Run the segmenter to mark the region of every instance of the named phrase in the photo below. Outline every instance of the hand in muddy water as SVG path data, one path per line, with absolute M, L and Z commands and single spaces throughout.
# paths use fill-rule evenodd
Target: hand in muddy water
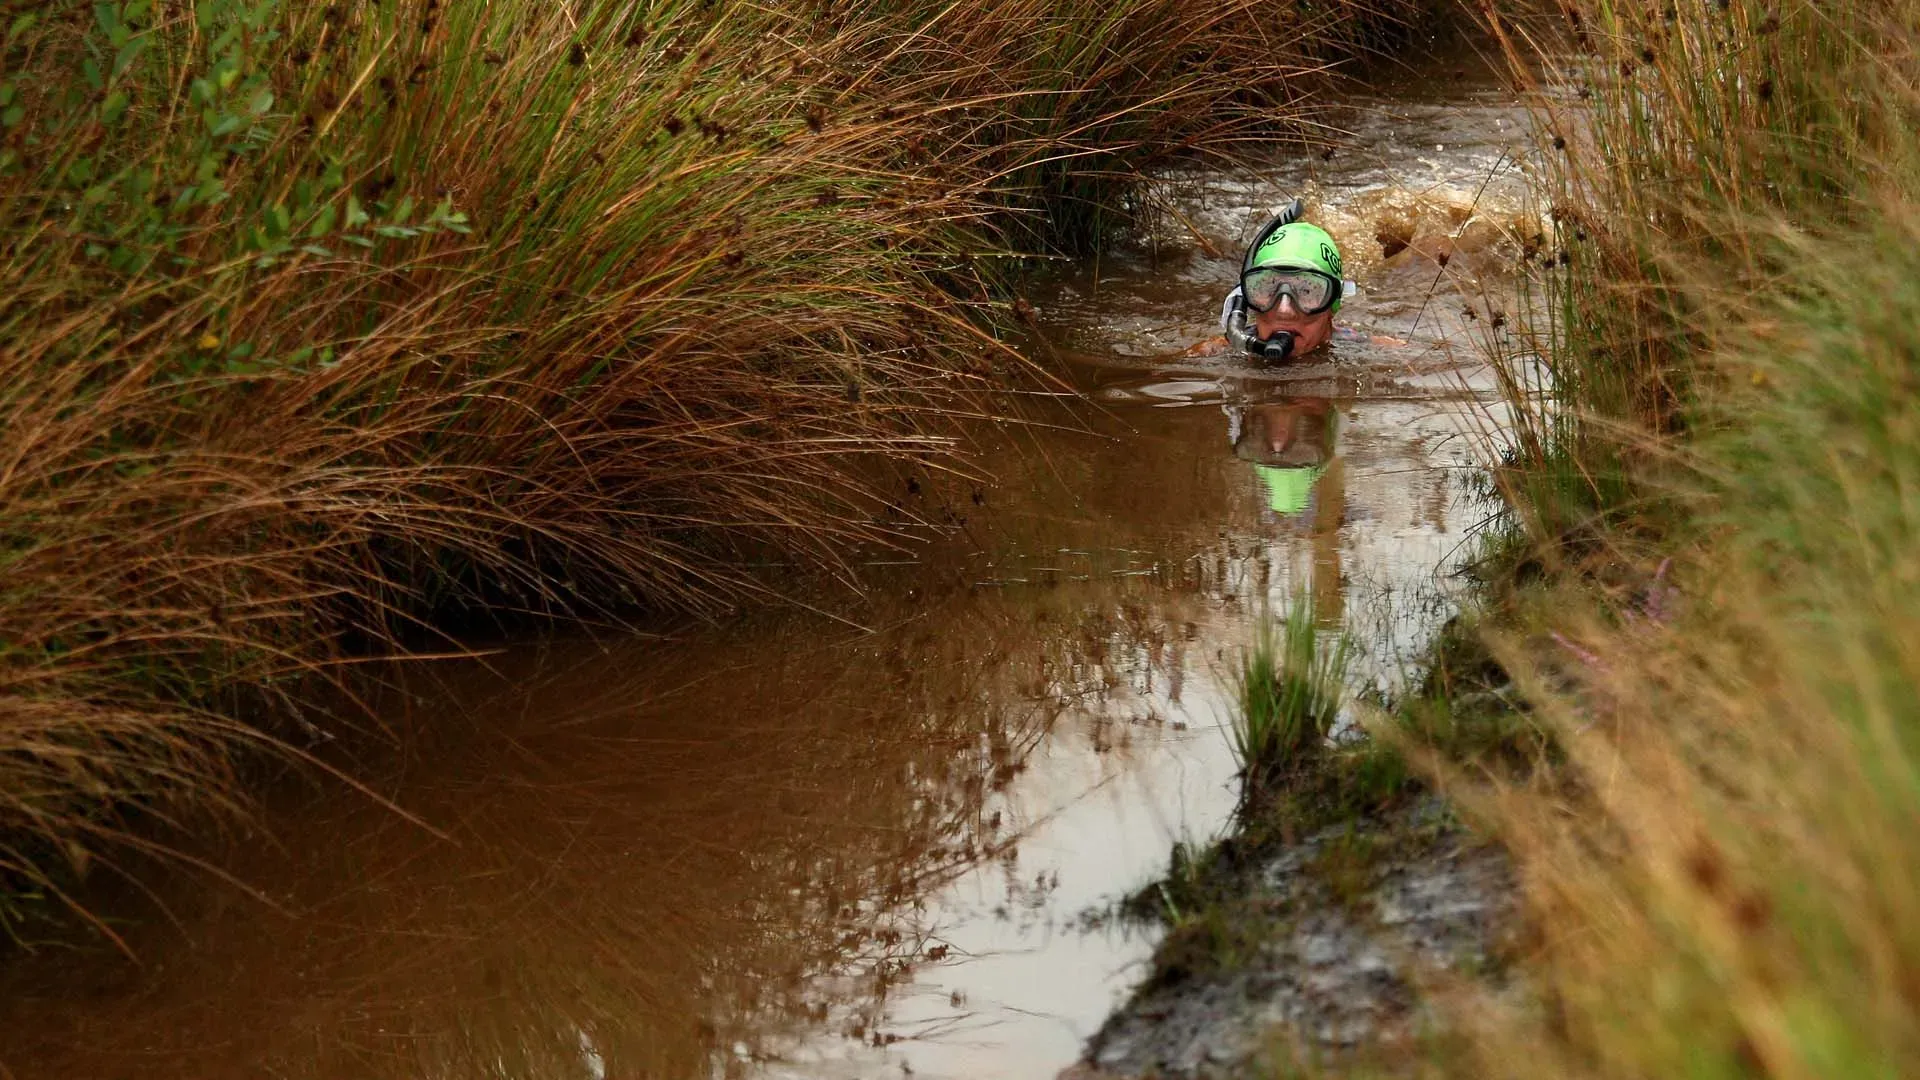
M 1410 342 L 1405 339 L 1384 334 L 1370 333 L 1347 327 L 1336 327 L 1334 334 L 1336 340 L 1360 341 L 1376 346 L 1397 348 L 1410 346 Z
M 1180 355 L 1187 358 L 1201 358 L 1216 357 L 1227 354 L 1229 347 L 1226 337 L 1221 335 L 1195 343 L 1182 351 Z

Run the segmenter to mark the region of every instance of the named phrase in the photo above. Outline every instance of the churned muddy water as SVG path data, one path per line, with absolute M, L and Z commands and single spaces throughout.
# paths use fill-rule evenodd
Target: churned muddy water
M 0 1006 L 0 1074 L 18 1077 L 1051 1077 L 1068 1065 L 1141 973 L 1155 931 L 1107 916 L 1115 901 L 1163 872 L 1171 843 L 1212 836 L 1227 824 L 1237 794 L 1227 738 L 1235 660 L 1257 618 L 1311 592 L 1321 622 L 1349 629 L 1365 650 L 1359 680 L 1392 689 L 1451 611 L 1449 571 L 1472 554 L 1472 530 L 1490 512 L 1474 462 L 1491 421 L 1473 336 L 1502 331 L 1504 272 L 1531 237 L 1511 156 L 1525 117 L 1490 81 L 1442 67 L 1328 115 L 1346 134 L 1327 157 L 1294 155 L 1166 177 L 1153 234 L 1038 291 L 1035 353 L 1085 392 L 983 435 L 974 460 L 991 484 L 931 472 L 907 485 L 900 499 L 948 533 L 919 557 L 863 551 L 866 597 L 643 640 L 546 640 L 421 675 L 385 707 L 387 724 L 434 733 L 403 759 L 370 771 L 373 798 L 337 787 L 279 798 L 259 827 L 204 855 L 210 872 L 155 891 L 167 914 L 123 929 L 137 965 L 102 947 L 47 949 L 9 971 Z M 1360 287 L 1341 321 L 1374 335 L 1276 372 L 1176 355 L 1212 329 L 1245 237 L 1296 191 L 1340 240 Z M 212 881 L 216 869 L 258 894 Z

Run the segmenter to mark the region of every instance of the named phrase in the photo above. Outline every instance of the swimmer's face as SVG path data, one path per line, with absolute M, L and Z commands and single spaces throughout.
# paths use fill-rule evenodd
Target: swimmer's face
M 1295 336 L 1293 355 L 1302 355 L 1324 346 L 1331 337 L 1333 312 L 1327 311 L 1314 315 L 1304 315 L 1294 306 L 1291 296 L 1283 294 L 1273 309 L 1265 312 L 1255 312 L 1255 331 L 1260 338 L 1270 338 L 1279 330 L 1291 331 Z

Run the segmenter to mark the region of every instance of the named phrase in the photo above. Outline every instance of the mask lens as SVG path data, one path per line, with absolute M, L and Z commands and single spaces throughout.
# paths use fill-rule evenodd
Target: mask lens
M 1249 272 L 1244 278 L 1242 285 L 1247 304 L 1255 311 L 1264 312 L 1271 310 L 1279 298 L 1280 293 L 1288 275 L 1285 271 L 1270 269 L 1260 269 Z
M 1316 313 L 1328 307 L 1334 298 L 1333 286 L 1327 279 L 1317 274 L 1303 273 L 1292 275 L 1288 280 L 1294 290 L 1293 294 L 1295 302 L 1304 313 Z
M 1243 293 L 1250 308 L 1261 313 L 1272 310 L 1283 294 L 1291 296 L 1295 307 L 1305 314 L 1315 314 L 1329 307 L 1335 298 L 1336 283 L 1325 276 L 1308 271 L 1280 268 L 1262 268 L 1249 272 L 1242 280 Z

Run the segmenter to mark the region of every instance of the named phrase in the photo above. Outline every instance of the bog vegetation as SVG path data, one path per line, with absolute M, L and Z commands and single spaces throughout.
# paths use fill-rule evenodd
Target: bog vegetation
M 1545 51 L 1542 150 L 1552 165 L 1557 269 L 1546 276 L 1553 315 L 1538 341 L 1560 395 L 1552 408 L 1516 394 L 1525 434 L 1506 480 L 1551 583 L 1512 603 L 1491 638 L 1562 759 L 1517 781 L 1455 784 L 1518 856 L 1534 939 L 1522 959 L 1535 993 L 1467 1011 L 1477 1048 L 1468 1075 L 1525 1077 L 1889 1077 L 1913 1074 L 1920 1044 L 1920 681 L 1920 433 L 1913 402 L 1920 355 L 1920 8 L 1905 3 L 1687 1 L 1650 4 L 1563 3 L 1547 19 L 1500 27 L 1520 72 Z
M 480 612 L 718 611 L 771 588 L 740 568 L 752 558 L 831 566 L 852 538 L 887 540 L 912 525 L 886 513 L 873 464 L 949 453 L 949 422 L 1023 374 L 995 338 L 1015 257 L 1090 247 L 1128 210 L 1129 178 L 1154 158 L 1280 132 L 1324 64 L 1365 46 L 1405 7 L 1327 5 L 1277 28 L 1250 0 L 975 0 L 966 4 L 377 0 L 38 0 L 0 5 L 0 794 L 0 876 L 12 887 L 55 888 L 52 866 L 86 863 L 104 840 L 147 844 L 148 826 L 239 799 L 235 752 L 270 745 L 292 752 L 364 724 L 355 662 L 442 648 L 448 618 Z
M 1274 791 L 1285 786 L 1290 775 L 1311 767 L 1335 729 L 1345 692 L 1351 656 L 1351 640 L 1344 634 L 1330 635 L 1315 623 L 1312 597 L 1300 597 L 1280 620 L 1261 620 L 1254 643 L 1242 659 L 1238 676 L 1238 707 L 1228 732 L 1241 776 L 1241 806 L 1243 813 L 1263 804 Z
M 1550 227 L 1531 278 L 1543 300 L 1530 335 L 1503 361 L 1518 437 L 1498 478 L 1525 536 L 1504 548 L 1478 633 L 1448 640 L 1422 698 L 1379 720 L 1375 731 L 1499 838 L 1516 859 L 1527 917 L 1509 988 L 1489 996 L 1441 975 L 1433 988 L 1457 1035 L 1387 1055 L 1389 1075 L 1616 1078 L 1891 1077 L 1914 1075 L 1920 1054 L 1920 604 L 1920 26 L 1912 3 L 1703 0 L 1628 5 L 1569 0 L 1491 24 L 1515 74 L 1534 94 Z
M 994 335 L 1017 255 L 1088 248 L 1127 210 L 1130 175 L 1156 157 L 1276 133 L 1324 63 L 1362 47 L 1409 3 L 1304 5 L 1282 23 L 1254 0 L 974 0 L 960 4 L 390 0 L 20 0 L 0 5 L 0 868 L 8 888 L 58 888 L 58 869 L 240 797 L 246 747 L 300 748 L 358 726 L 356 661 L 438 648 L 447 618 L 471 612 L 718 611 L 771 587 L 740 567 L 764 555 L 830 567 L 849 540 L 896 536 L 872 466 L 950 452 L 950 423 L 1023 374 Z M 1550 768 L 1448 774 L 1517 855 L 1538 941 L 1523 959 L 1536 991 L 1467 1010 L 1475 1076 L 1902 1076 L 1920 1056 L 1920 563 L 1920 429 L 1913 406 L 1920 338 L 1920 7 L 1880 0 L 1694 0 L 1632 5 L 1563 0 L 1541 17 L 1496 24 L 1519 72 L 1538 74 L 1555 203 L 1540 348 L 1558 394 L 1546 408 L 1515 369 L 1520 448 L 1503 478 L 1553 584 L 1551 603 L 1516 603 L 1493 645 L 1554 747 Z M 1307 707 L 1264 730 L 1281 747 L 1321 723 Z

